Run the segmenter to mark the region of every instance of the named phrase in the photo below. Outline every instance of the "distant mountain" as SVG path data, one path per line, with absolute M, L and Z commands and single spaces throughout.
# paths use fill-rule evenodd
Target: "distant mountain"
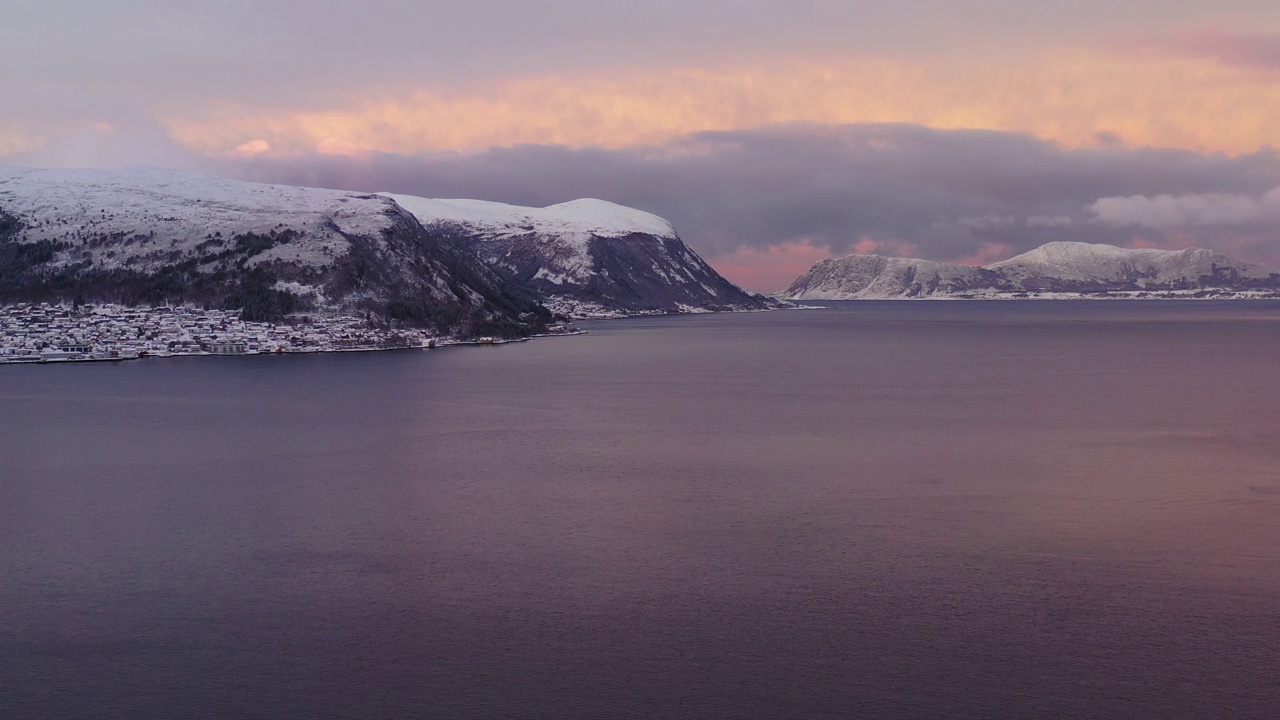
M 715 310 L 753 310 L 779 306 L 776 300 L 744 291 L 722 277 L 684 243 L 669 222 L 653 214 L 600 200 L 584 199 L 542 208 L 523 207 L 475 200 L 442 200 L 387 194 L 416 217 L 429 230 L 479 254 L 483 262 L 514 285 L 532 292 L 543 304 L 558 313 L 578 317 L 623 315 L 650 312 L 691 312 Z
M 1240 291 L 1280 287 L 1277 279 L 1278 269 L 1234 259 L 1215 251 L 1196 248 L 1174 251 L 1147 249 L 1128 249 L 1098 244 L 1055 242 L 990 266 L 1019 288 L 1031 291 L 1086 292 L 1128 290 L 1189 290 L 1216 289 Z
M 970 266 L 940 263 L 923 260 L 867 255 L 856 255 L 820 261 L 791 285 L 780 297 L 798 300 L 822 300 L 868 298 L 924 297 L 954 294 L 993 287 L 1000 281 L 998 273 Z
M 1196 249 L 1173 251 L 1121 248 L 1108 245 L 1056 241 L 1010 259 L 984 267 L 939 263 L 923 260 L 869 256 L 852 256 L 821 261 L 794 281 L 779 297 L 796 300 L 1039 297 L 1080 296 L 1158 297 L 1280 296 L 1280 269 L 1233 259 L 1215 251 Z

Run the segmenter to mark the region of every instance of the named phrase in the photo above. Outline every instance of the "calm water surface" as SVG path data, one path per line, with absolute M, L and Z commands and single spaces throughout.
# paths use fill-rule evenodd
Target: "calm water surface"
M 822 311 L 648 319 L 589 324 L 591 335 L 491 348 L 322 356 L 167 359 L 108 365 L 0 368 L 0 718 L 1278 718 L 1280 705 L 1280 306 L 1236 303 L 858 303 Z

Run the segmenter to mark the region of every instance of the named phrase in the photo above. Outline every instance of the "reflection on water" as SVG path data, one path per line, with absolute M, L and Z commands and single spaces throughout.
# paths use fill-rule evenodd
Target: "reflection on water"
M 0 717 L 892 717 L 1267 718 L 1280 716 L 1280 444 L 1275 443 L 1280 309 L 1264 303 L 846 303 L 825 311 L 646 319 L 590 324 L 591 335 L 492 348 L 382 354 L 144 361 L 119 366 L 0 368 L 0 607 Z

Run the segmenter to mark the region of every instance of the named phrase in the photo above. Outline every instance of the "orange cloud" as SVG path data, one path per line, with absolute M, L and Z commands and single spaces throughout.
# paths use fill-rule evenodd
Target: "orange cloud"
M 31 149 L 38 142 L 27 132 L 23 128 L 0 126 L 0 155 L 14 154 Z
M 332 135 L 323 138 L 316 143 L 314 148 L 317 153 L 324 155 L 339 155 L 348 156 L 357 155 L 367 150 L 359 144 L 337 135 Z
M 261 139 L 255 139 L 244 143 L 233 149 L 233 154 L 246 157 L 250 157 L 272 151 L 270 143 Z
M 905 122 L 946 129 L 973 128 L 1023 132 L 1073 147 L 1096 146 L 1102 133 L 1118 136 L 1130 144 L 1242 153 L 1280 142 L 1280 82 L 1215 59 L 1146 47 L 1122 52 L 1107 50 L 1060 50 L 1027 57 L 938 59 L 848 58 L 727 69 L 667 68 L 606 77 L 588 75 L 532 77 L 463 90 L 416 89 L 395 97 L 352 97 L 348 106 L 322 111 L 257 111 L 243 107 L 224 107 L 216 112 L 167 119 L 176 136 L 202 152 L 223 152 L 258 138 L 281 150 L 310 151 L 332 138 L 342 138 L 343 148 L 408 153 L 539 143 L 612 147 L 657 143 L 691 132 L 801 121 L 824 123 Z

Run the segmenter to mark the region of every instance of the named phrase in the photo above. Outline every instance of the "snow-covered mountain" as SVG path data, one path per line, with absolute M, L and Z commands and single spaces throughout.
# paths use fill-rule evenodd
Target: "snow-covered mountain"
M 441 200 L 394 194 L 386 194 L 417 217 L 426 228 L 478 253 L 484 262 L 515 285 L 532 291 L 544 305 L 556 312 L 578 317 L 619 315 L 645 312 L 761 309 L 776 306 L 775 300 L 744 291 L 726 280 L 686 246 L 670 223 L 656 215 L 600 200 L 583 199 L 542 208 L 523 207 L 475 200 Z
M 922 260 L 871 255 L 857 255 L 820 261 L 798 279 L 782 294 L 784 298 L 802 300 L 835 300 L 865 298 L 928 297 L 991 288 L 998 282 L 997 274 L 980 268 Z
M 1140 290 L 1159 289 L 1172 290 L 1211 289 L 1244 290 L 1276 286 L 1275 277 L 1280 270 L 1231 258 L 1219 252 L 1197 248 L 1174 251 L 1150 249 L 1129 249 L 1100 244 L 1054 242 L 990 266 L 1019 288 L 1026 290 L 1081 292 L 1104 290 Z
M 1214 251 L 1199 249 L 1172 251 L 1121 248 L 1108 245 L 1056 241 L 1010 259 L 983 268 L 910 259 L 869 256 L 853 256 L 821 261 L 794 281 L 781 297 L 796 300 L 931 298 L 955 298 L 1094 295 L 1102 293 L 1134 297 L 1280 294 L 1280 270 L 1234 259 Z
M 0 167 L 0 301 L 85 299 L 129 303 L 182 302 L 244 308 L 246 315 L 266 318 L 306 309 L 372 313 L 434 325 L 451 332 L 513 330 L 538 313 L 547 314 L 527 293 L 516 292 L 475 258 L 425 230 L 412 215 L 388 198 L 377 195 L 243 182 L 199 174 L 144 168 L 101 170 L 59 170 Z

